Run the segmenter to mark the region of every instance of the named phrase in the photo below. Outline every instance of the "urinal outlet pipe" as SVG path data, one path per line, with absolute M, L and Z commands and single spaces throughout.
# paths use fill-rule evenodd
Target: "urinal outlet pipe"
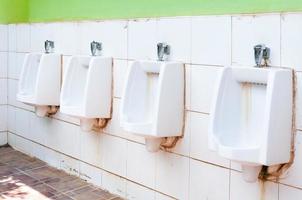
M 42 117 L 53 115 L 57 113 L 59 107 L 57 106 L 35 106 L 35 112 L 37 116 Z

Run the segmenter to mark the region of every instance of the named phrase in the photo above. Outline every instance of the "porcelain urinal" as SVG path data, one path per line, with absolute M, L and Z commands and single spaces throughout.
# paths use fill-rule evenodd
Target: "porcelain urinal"
M 292 113 L 293 91 L 293 78 L 292 71 L 288 69 L 267 67 L 263 68 L 237 67 L 225 67 L 222 73 L 216 93 L 210 117 L 209 134 L 209 147 L 213 150 L 217 151 L 221 156 L 241 164 L 244 178 L 246 181 L 253 182 L 257 180 L 260 171 L 263 165 L 270 166 L 289 162 L 290 158 L 292 130 Z
M 17 100 L 27 104 L 35 106 L 36 110 L 36 114 L 39 116 L 44 116 L 55 113 L 59 105 L 61 81 L 61 67 L 62 63 L 60 54 L 52 53 L 30 53 L 25 56 L 24 63 L 20 75 L 17 96 Z
M 86 131 L 97 130 L 106 126 L 107 120 L 111 118 L 112 90 L 112 57 L 94 56 L 73 56 L 69 61 L 66 73 L 65 73 L 62 86 L 60 111 L 63 113 L 80 118 L 81 128 Z
M 157 151 L 161 144 L 162 138 L 169 137 L 174 137 L 182 135 L 184 108 L 184 66 L 182 63 L 161 61 L 134 61 L 128 70 L 125 89 L 122 98 L 120 117 L 121 126 L 125 130 L 141 136 L 145 137 L 147 149 L 152 152 Z

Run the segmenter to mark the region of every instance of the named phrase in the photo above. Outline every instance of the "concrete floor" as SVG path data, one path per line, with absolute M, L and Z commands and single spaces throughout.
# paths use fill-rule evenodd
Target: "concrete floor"
M 70 175 L 60 170 L 58 170 L 49 166 L 44 162 L 35 158 L 30 157 L 13 149 L 10 147 L 0 147 L 0 200 L 122 200 L 121 198 L 111 194 L 84 181 L 75 176 Z

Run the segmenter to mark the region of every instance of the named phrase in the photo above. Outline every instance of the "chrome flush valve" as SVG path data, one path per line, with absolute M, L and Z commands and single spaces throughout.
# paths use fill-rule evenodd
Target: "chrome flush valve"
M 102 47 L 102 43 L 94 41 L 93 40 L 90 44 L 91 52 L 92 56 L 97 56 L 101 55 Z
M 49 54 L 47 53 L 53 53 L 54 51 L 54 41 L 46 40 L 44 43 L 45 53 Z
M 270 57 L 270 48 L 266 47 L 264 44 L 261 44 L 254 46 L 254 54 L 256 66 L 254 67 L 263 67 L 268 66 L 268 61 Z
M 165 43 L 158 43 L 157 46 L 157 50 L 158 60 L 161 61 L 167 60 L 167 59 L 170 54 L 170 45 L 169 45 Z

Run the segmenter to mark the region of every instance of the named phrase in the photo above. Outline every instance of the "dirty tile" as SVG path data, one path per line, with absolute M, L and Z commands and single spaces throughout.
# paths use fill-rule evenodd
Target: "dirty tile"
M 98 200 L 105 200 L 114 198 L 115 196 L 105 191 L 100 189 L 96 189 L 95 187 L 87 186 L 71 192 L 70 192 L 66 194 L 74 199 L 79 200 L 95 199 Z
M 20 199 L 41 200 L 105 200 L 118 198 L 117 196 L 94 186 L 79 178 L 68 174 L 63 171 L 47 166 L 44 162 L 26 155 L 17 151 L 16 151 L 9 147 L 2 147 L 0 150 L 0 161 L 5 161 L 5 163 L 0 162 L 0 200 Z
M 13 148 L 9 147 L 1 147 L 0 150 L 0 156 L 6 154 L 6 153 L 10 153 L 15 151 Z M 1 163 L 1 159 L 0 157 L 0 161 Z
M 44 181 L 45 181 L 56 178 L 63 178 L 69 175 L 67 175 L 67 174 L 62 171 L 46 166 L 47 167 L 43 167 L 36 169 L 32 170 L 28 172 L 27 173 L 31 176 L 39 180 Z
M 60 194 L 62 195 L 55 196 L 50 199 L 54 200 L 74 200 L 72 198 L 67 196 L 68 195 Z
M 31 156 L 28 160 L 24 159 L 20 159 L 7 162 L 6 164 L 11 167 L 14 167 L 20 170 L 26 171 L 27 170 L 38 168 L 46 165 L 46 163 L 35 158 L 31 158 Z
M 79 188 L 80 188 L 87 185 L 87 182 L 86 182 L 82 180 L 77 178 L 77 177 L 70 176 L 67 176 L 63 177 L 59 177 L 51 179 L 50 179 L 46 181 L 45 182 L 52 187 L 61 192 L 65 192 Z
M 0 164 L 0 177 L 8 176 L 19 172 L 17 169 L 4 164 Z

